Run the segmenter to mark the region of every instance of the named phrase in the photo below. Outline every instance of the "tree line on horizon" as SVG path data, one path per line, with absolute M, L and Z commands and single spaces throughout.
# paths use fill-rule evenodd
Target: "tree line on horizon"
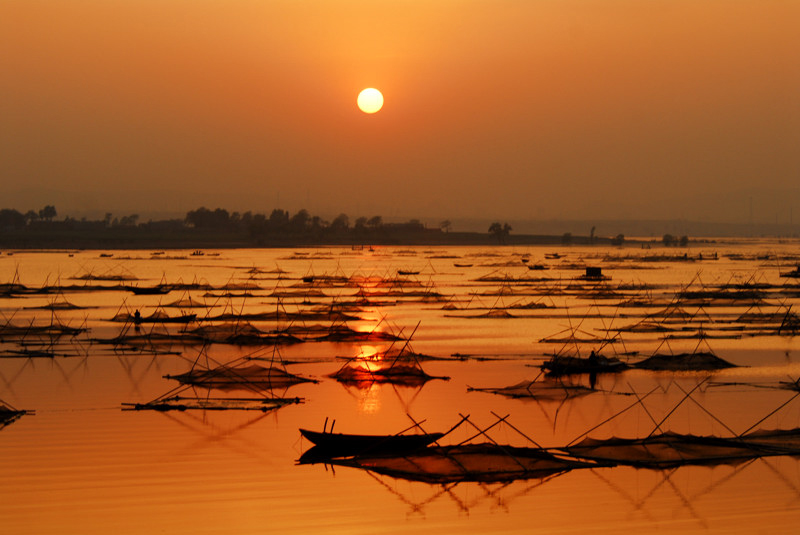
M 211 209 L 204 207 L 189 211 L 183 219 L 171 219 L 156 221 L 140 222 L 138 213 L 115 218 L 112 213 L 106 213 L 103 219 L 91 220 L 84 218 L 78 219 L 67 216 L 62 220 L 56 220 L 58 213 L 54 205 L 47 205 L 37 211 L 33 209 L 23 213 L 15 209 L 0 209 L 0 229 L 17 230 L 28 228 L 95 229 L 101 228 L 140 227 L 145 228 L 151 226 L 221 231 L 239 231 L 254 234 L 281 232 L 293 234 L 311 234 L 328 233 L 339 234 L 350 231 L 358 233 L 386 230 L 400 230 L 408 232 L 430 231 L 448 233 L 452 231 L 452 221 L 444 220 L 437 227 L 429 228 L 418 219 L 412 219 L 403 223 L 386 223 L 380 215 L 356 218 L 353 223 L 347 214 L 341 213 L 330 221 L 309 213 L 306 209 L 301 209 L 293 215 L 283 209 L 273 209 L 269 215 L 249 211 L 242 213 L 221 208 Z M 512 228 L 508 223 L 493 222 L 487 232 L 502 242 L 508 237 Z
M 203 207 L 188 211 L 183 219 L 179 218 L 142 222 L 137 214 L 115 217 L 109 212 L 101 219 L 74 218 L 69 216 L 59 219 L 55 206 L 48 205 L 39 210 L 30 210 L 24 213 L 14 209 L 0 209 L 0 231 L 14 231 L 18 233 L 79 232 L 100 234 L 117 233 L 137 234 L 161 232 L 176 235 L 205 234 L 219 236 L 228 235 L 256 243 L 280 240 L 292 240 L 304 242 L 328 242 L 336 240 L 351 240 L 400 236 L 425 236 L 449 234 L 453 227 L 449 220 L 442 221 L 438 226 L 428 227 L 417 219 L 401 222 L 385 222 L 382 216 L 360 217 L 353 220 L 343 212 L 329 221 L 302 209 L 293 214 L 283 209 L 273 209 L 269 214 L 250 212 L 231 212 L 222 208 L 210 209 Z M 489 233 L 504 239 L 511 227 L 507 223 L 498 235 L 491 227 Z
M 245 241 L 258 244 L 290 241 L 308 243 L 351 242 L 399 238 L 446 236 L 452 232 L 452 221 L 445 220 L 430 228 L 417 219 L 399 223 L 387 223 L 380 215 L 356 218 L 353 222 L 347 214 L 341 213 L 329 221 L 302 209 L 293 214 L 286 210 L 274 209 L 268 215 L 263 213 L 229 211 L 222 208 L 211 209 L 202 207 L 189 211 L 181 218 L 142 222 L 138 214 L 116 217 L 107 212 L 102 219 L 75 218 L 67 216 L 59 221 L 56 206 L 46 205 L 40 209 L 23 212 L 13 209 L 0 209 L 0 231 L 41 232 L 93 233 L 97 235 L 138 235 L 159 233 L 173 236 L 212 235 L 221 240 L 226 235 Z M 487 229 L 488 235 L 496 244 L 506 244 L 513 229 L 507 222 L 494 221 Z M 665 235 L 663 241 L 666 246 L 686 246 L 688 238 Z M 559 241 L 564 245 L 572 245 L 576 237 L 566 232 Z M 610 240 L 611 245 L 622 245 L 626 237 L 620 234 Z M 587 241 L 595 243 L 594 226 Z M 475 235 L 480 233 L 454 233 Z

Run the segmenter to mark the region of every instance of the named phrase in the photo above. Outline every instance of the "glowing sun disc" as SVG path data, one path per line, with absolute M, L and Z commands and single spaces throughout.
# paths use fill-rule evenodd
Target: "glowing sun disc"
M 357 104 L 360 110 L 365 113 L 372 114 L 377 112 L 382 108 L 384 101 L 383 95 L 376 88 L 366 88 L 359 93 L 357 100 Z

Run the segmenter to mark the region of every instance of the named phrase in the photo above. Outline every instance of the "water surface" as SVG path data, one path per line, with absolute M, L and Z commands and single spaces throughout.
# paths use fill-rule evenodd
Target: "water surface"
M 800 376 L 796 336 L 765 333 L 735 337 L 664 339 L 664 332 L 623 332 L 616 344 L 606 345 L 599 339 L 663 307 L 622 307 L 623 300 L 639 296 L 672 307 L 678 291 L 727 285 L 770 287 L 763 299 L 680 305 L 692 318 L 674 326 L 689 334 L 699 327 L 720 336 L 746 311 L 788 311 L 800 297 L 792 280 L 778 276 L 796 265 L 797 244 L 760 241 L 717 244 L 689 249 L 687 260 L 671 258 L 686 251 L 578 248 L 399 248 L 206 251 L 201 257 L 186 251 L 115 251 L 27 252 L 0 255 L 0 282 L 19 282 L 27 287 L 105 285 L 111 288 L 0 297 L 0 324 L 62 324 L 90 329 L 73 337 L 4 338 L 3 351 L 40 344 L 71 355 L 48 358 L 5 355 L 0 361 L 0 398 L 18 409 L 35 410 L 0 430 L 0 523 L 3 533 L 352 533 L 442 533 L 617 533 L 624 529 L 642 533 L 667 532 L 728 533 L 791 532 L 800 520 L 800 463 L 793 457 L 768 457 L 739 464 L 654 470 L 621 467 L 575 470 L 550 478 L 488 484 L 472 483 L 434 485 L 391 478 L 352 468 L 295 464 L 310 444 L 301 439 L 298 428 L 321 429 L 327 418 L 341 432 L 391 434 L 420 421 L 427 431 L 446 431 L 464 415 L 481 428 L 503 417 L 542 446 L 563 446 L 591 431 L 591 436 L 647 436 L 659 422 L 665 431 L 730 436 L 756 424 L 763 429 L 799 427 L 800 407 L 793 391 L 772 387 Z M 163 309 L 172 314 L 299 310 L 355 298 L 357 287 L 320 283 L 328 277 L 357 278 L 376 306 L 365 306 L 349 327 L 364 331 L 379 329 L 410 336 L 414 351 L 440 357 L 462 354 L 473 358 L 421 362 L 428 374 L 447 377 L 415 387 L 387 384 L 344 385 L 328 377 L 353 356 L 387 348 L 390 343 L 310 342 L 279 347 L 176 344 L 165 354 L 129 351 L 89 340 L 116 336 L 126 325 L 108 320 L 122 311 L 149 313 L 187 295 L 210 306 L 197 309 Z M 228 362 L 250 354 L 290 361 L 287 370 L 320 381 L 293 386 L 281 394 L 303 398 L 302 402 L 271 411 L 123 411 L 122 403 L 148 403 L 177 385 L 164 375 L 186 372 L 197 362 Z M 629 358 L 648 355 L 667 344 L 672 352 L 693 352 L 700 344 L 739 367 L 713 373 L 632 371 L 598 377 L 594 393 L 566 400 L 512 399 L 467 387 L 501 387 L 538 377 L 538 366 L 552 352 L 595 349 Z M 208 290 L 174 291 L 164 295 L 135 295 L 121 286 L 197 281 L 214 287 L 217 297 L 204 297 Z M 572 285 L 588 266 L 600 266 L 607 277 L 599 292 L 579 291 Z M 490 437 L 503 444 L 526 445 L 526 439 L 508 424 L 492 428 Z M 476 433 L 465 424 L 446 438 L 454 444 Z M 82 308 L 55 312 L 37 308 L 63 300 Z M 589 340 L 578 344 L 540 342 L 568 334 Z M 264 330 L 286 327 L 287 322 L 252 322 Z M 323 293 L 287 297 L 286 293 L 313 288 Z M 239 294 L 252 285 L 246 297 L 219 297 L 226 289 Z M 503 309 L 512 317 L 475 317 Z M 181 325 L 142 328 L 177 332 Z M 513 308 L 534 301 L 549 308 Z M 87 282 L 87 273 L 108 280 Z M 588 376 L 573 381 L 588 386 Z M 554 251 L 564 258 L 546 259 Z

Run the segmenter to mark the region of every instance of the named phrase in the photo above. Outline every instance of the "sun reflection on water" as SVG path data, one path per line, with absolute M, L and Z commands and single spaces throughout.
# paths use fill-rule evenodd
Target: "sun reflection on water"
M 380 387 L 377 383 L 372 383 L 367 387 L 358 389 L 358 405 L 359 411 L 365 414 L 375 414 L 379 412 L 381 408 Z

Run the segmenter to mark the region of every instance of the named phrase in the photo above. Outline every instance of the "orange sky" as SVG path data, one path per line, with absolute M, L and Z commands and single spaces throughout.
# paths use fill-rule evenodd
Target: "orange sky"
M 800 222 L 800 4 L 794 0 L 426 0 L 284 0 L 4 0 L 0 5 L 0 156 L 4 206 L 25 210 L 53 202 L 61 212 L 183 212 L 201 206 L 268 212 L 277 207 L 329 215 L 461 218 L 627 218 L 678 217 L 745 222 L 749 199 L 754 199 L 755 219 Z M 377 86 L 387 101 L 376 115 L 361 114 L 354 103 L 359 90 Z

